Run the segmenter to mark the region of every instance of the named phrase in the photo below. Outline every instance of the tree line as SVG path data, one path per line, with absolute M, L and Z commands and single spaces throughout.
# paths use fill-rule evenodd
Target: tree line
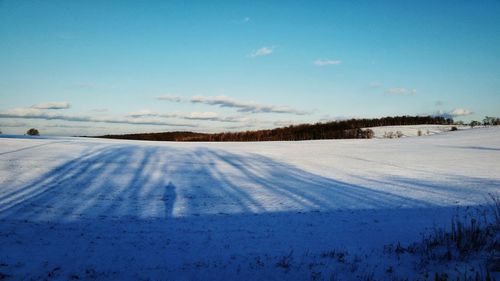
M 407 125 L 434 124 L 446 125 L 453 124 L 453 120 L 449 118 L 426 116 L 398 116 L 369 119 L 353 119 L 323 123 L 292 125 L 275 129 L 234 132 L 215 133 L 177 132 L 151 133 L 116 135 L 109 135 L 101 136 L 101 138 L 126 139 L 160 141 L 209 141 L 213 142 L 232 141 L 288 141 L 307 140 L 330 139 L 364 139 L 373 137 L 373 131 L 368 127 Z

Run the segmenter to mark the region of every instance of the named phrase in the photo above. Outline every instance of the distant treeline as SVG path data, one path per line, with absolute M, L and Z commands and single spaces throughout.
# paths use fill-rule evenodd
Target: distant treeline
M 372 119 L 353 119 L 323 123 L 309 124 L 293 125 L 285 127 L 266 130 L 262 130 L 238 132 L 215 133 L 211 134 L 190 132 L 143 133 L 139 134 L 111 135 L 100 136 L 102 138 L 142 140 L 159 141 L 266 141 L 286 141 L 307 140 L 330 139 L 340 139 L 373 138 L 373 130 L 363 128 L 382 126 L 433 124 L 453 124 L 453 120 L 442 117 L 420 116 L 397 116 Z

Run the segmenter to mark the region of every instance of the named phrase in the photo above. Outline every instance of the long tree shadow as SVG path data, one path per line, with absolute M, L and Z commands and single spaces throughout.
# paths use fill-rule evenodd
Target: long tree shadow
M 214 260 L 218 263 L 210 276 L 214 279 L 233 279 L 237 277 L 236 270 L 228 276 L 219 276 L 220 272 L 236 264 L 253 264 L 248 259 L 249 254 L 263 259 L 275 269 L 276 257 L 269 256 L 296 250 L 300 252 L 329 250 L 335 247 L 367 247 L 412 239 L 418 232 L 415 227 L 431 226 L 435 221 L 446 222 L 454 207 L 441 207 L 436 197 L 462 198 L 469 194 L 458 188 L 447 188 L 447 183 L 427 180 L 421 184 L 413 179 L 400 177 L 369 181 L 365 186 L 318 175 L 268 157 L 256 154 L 238 154 L 202 146 L 194 147 L 114 144 L 89 150 L 82 156 L 55 167 L 49 172 L 22 186 L 8 188 L 9 192 L 0 193 L 0 260 L 28 263 L 34 270 L 32 276 L 14 276 L 20 279 L 41 279 L 48 273 L 43 271 L 47 264 L 58 266 L 64 261 L 67 270 L 83 275 L 95 268 L 108 272 L 101 279 L 138 279 L 136 275 L 126 275 L 139 272 L 152 279 L 163 279 L 174 271 L 185 279 L 204 279 L 195 274 L 202 268 L 210 273 Z M 458 179 L 463 186 L 484 182 L 494 189 L 500 187 L 500 181 L 465 177 Z M 416 187 L 418 193 L 393 192 L 386 186 Z M 25 253 L 33 256 L 26 262 Z M 108 262 L 100 265 L 100 259 Z
M 489 152 L 500 151 L 500 148 L 493 147 L 477 146 L 443 146 L 445 147 L 461 149 L 479 150 L 487 151 Z
M 151 216 L 164 216 L 163 203 L 172 200 L 165 198 L 164 192 L 168 198 L 170 191 L 165 193 L 165 188 L 168 184 L 168 176 L 163 175 L 162 171 L 168 171 L 168 161 L 162 160 L 163 153 L 156 147 L 137 148 L 125 145 L 121 146 L 105 147 L 63 164 L 57 167 L 26 185 L 18 188 L 12 192 L 0 195 L 1 209 L 5 211 L 11 210 L 18 214 L 31 214 L 31 218 L 38 217 L 47 219 L 54 218 L 61 218 L 74 219 L 80 216 L 130 216 L 134 217 Z M 150 201 L 152 204 L 144 204 Z
M 368 185 L 364 186 L 314 174 L 271 158 L 255 154 L 241 155 L 204 147 L 189 149 L 159 146 L 115 145 L 100 148 L 55 168 L 24 186 L 10 188 L 11 192 L 0 194 L 0 216 L 7 217 L 15 213 L 17 217 L 25 216 L 42 219 L 77 219 L 81 217 L 119 217 L 150 218 L 231 213 L 258 213 L 296 210 L 309 211 L 314 210 L 412 208 L 426 208 L 438 206 L 439 198 L 465 198 L 471 191 L 449 186 L 444 183 L 424 181 L 420 183 L 408 178 L 367 179 Z M 412 188 L 420 194 L 392 192 L 387 187 L 400 185 Z M 479 180 L 465 177 L 459 180 L 464 184 Z M 499 181 L 489 180 L 489 185 L 499 187 Z

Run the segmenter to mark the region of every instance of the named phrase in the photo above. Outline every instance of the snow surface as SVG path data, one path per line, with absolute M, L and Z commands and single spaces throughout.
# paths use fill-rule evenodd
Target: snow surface
M 381 281 L 388 275 L 408 277 L 420 273 L 383 254 L 384 245 L 415 242 L 437 226 L 447 227 L 457 208 L 484 205 L 488 193 L 500 192 L 500 128 L 480 128 L 418 137 L 391 139 L 240 143 L 177 143 L 54 137 L 0 137 L 0 279 L 46 279 L 61 280 L 76 279 L 111 280 L 212 280 L 245 279 L 260 280 L 296 280 L 323 279 L 356 280 L 373 275 Z M 333 251 L 337 253 L 334 260 L 327 259 Z
M 452 127 L 456 127 L 459 130 L 464 130 L 471 129 L 471 127 L 463 125 L 462 126 L 456 125 L 408 125 L 404 126 L 389 126 L 373 127 L 369 128 L 374 132 L 374 138 L 383 138 L 387 133 L 391 133 L 396 134 L 396 132 L 401 132 L 403 137 L 408 137 L 419 136 L 419 130 L 420 132 L 420 136 L 426 136 L 431 135 L 438 134 L 450 131 Z

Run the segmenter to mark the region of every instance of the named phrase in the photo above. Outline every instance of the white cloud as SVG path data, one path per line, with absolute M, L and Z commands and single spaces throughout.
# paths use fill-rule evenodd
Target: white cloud
M 399 95 L 414 95 L 417 93 L 416 89 L 413 89 L 401 87 L 397 87 L 395 88 L 390 88 L 386 90 L 386 93 L 390 94 Z
M 249 56 L 253 58 L 263 56 L 267 56 L 273 53 L 274 49 L 274 47 L 263 47 L 259 49 L 254 51 Z
M 324 115 L 319 121 L 319 122 L 324 123 L 340 121 L 352 119 L 358 119 L 362 117 L 350 116 L 336 116 Z
M 200 120 L 209 121 L 230 122 L 240 122 L 240 117 L 220 117 L 217 113 L 213 112 L 200 112 L 178 113 L 161 113 L 152 111 L 147 109 L 143 109 L 138 111 L 129 113 L 127 116 L 134 118 L 154 117 L 163 118 L 177 118 L 187 120 Z
M 56 124 L 54 125 L 44 125 L 44 127 L 49 128 L 65 128 L 76 129 L 74 128 L 83 129 L 88 129 L 105 128 L 103 127 L 99 127 L 84 125 L 74 125 L 60 124 Z
M 279 121 L 275 121 L 274 120 L 273 125 L 280 127 L 285 127 L 299 123 L 301 122 L 298 122 L 290 120 L 277 120 Z
M 94 108 L 96 109 L 91 109 L 90 112 L 94 112 L 99 113 L 107 112 L 109 110 L 106 108 Z
M 471 115 L 474 113 L 471 110 L 463 108 L 457 108 L 446 112 L 441 110 L 436 112 L 436 113 L 430 115 L 436 116 L 440 116 L 446 118 L 453 118 L 466 116 Z
M 11 122 L 0 122 L 0 127 L 23 127 L 28 126 L 28 124 L 23 122 L 13 121 Z
M 178 102 L 182 101 L 182 98 L 178 96 L 168 95 L 162 95 L 164 96 L 159 96 L 155 98 L 159 100 L 164 100 L 174 102 Z
M 127 116 L 134 117 L 145 117 L 158 116 L 159 114 L 150 110 L 146 109 L 142 109 L 144 110 L 139 110 L 134 112 L 130 112 Z
M 473 114 L 473 112 L 471 110 L 463 108 L 456 108 L 456 109 L 450 111 L 448 114 L 453 117 L 466 116 Z
M 219 118 L 217 113 L 213 112 L 192 112 L 188 114 L 190 115 L 185 116 L 184 118 L 196 120 L 215 120 Z
M 320 66 L 336 65 L 341 64 L 341 60 L 333 60 L 317 59 L 314 63 L 315 65 Z
M 201 103 L 210 105 L 214 105 L 222 107 L 237 108 L 239 112 L 262 113 L 285 113 L 299 115 L 305 115 L 310 114 L 310 112 L 302 111 L 292 108 L 284 106 L 269 105 L 259 104 L 253 102 L 249 102 L 239 101 L 226 96 L 205 97 L 203 96 L 194 96 L 191 100 L 192 103 Z
M 37 104 L 32 106 L 32 108 L 37 109 L 66 109 L 70 108 L 70 104 L 68 102 L 64 101 L 65 102 L 48 102 Z
M 239 117 L 231 116 L 223 117 L 214 112 L 192 112 L 188 114 L 181 117 L 181 118 L 189 120 L 201 120 L 210 121 L 227 122 L 231 123 L 242 122 L 243 119 Z
M 0 118 L 15 118 L 32 119 L 55 120 L 60 120 L 76 122 L 96 122 L 101 123 L 122 124 L 145 125 L 163 125 L 168 126 L 191 127 L 196 127 L 196 125 L 190 124 L 185 124 L 169 122 L 156 118 L 113 118 L 107 117 L 103 118 L 81 115 L 72 115 L 48 113 L 32 108 L 16 108 L 4 112 L 0 112 Z

